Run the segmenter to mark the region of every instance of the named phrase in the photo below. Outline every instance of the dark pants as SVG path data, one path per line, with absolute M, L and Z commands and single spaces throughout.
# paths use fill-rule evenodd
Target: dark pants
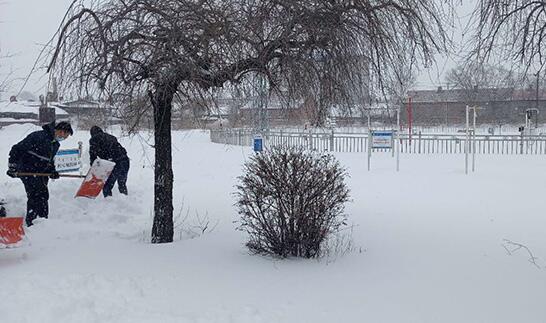
M 34 219 L 38 218 L 36 217 L 48 218 L 48 201 L 49 197 L 48 186 L 48 177 L 22 177 L 21 179 L 24 185 L 27 196 L 27 205 L 26 222 L 27 226 L 31 226 Z
M 106 197 L 112 195 L 112 189 L 117 180 L 119 192 L 126 195 L 128 194 L 128 192 L 126 184 L 129 170 L 130 167 L 129 158 L 117 161 L 115 166 L 111 174 L 107 180 L 103 188 L 103 195 Z

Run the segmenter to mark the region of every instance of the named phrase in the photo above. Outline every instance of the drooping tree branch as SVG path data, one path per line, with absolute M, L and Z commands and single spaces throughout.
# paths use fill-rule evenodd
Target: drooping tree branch
M 497 59 L 509 60 L 522 66 L 525 73 L 530 69 L 538 71 L 542 70 L 546 63 L 545 51 L 546 41 L 546 2 L 534 0 L 480 0 L 473 16 L 472 22 L 476 30 L 472 44 L 473 55 L 481 61 Z

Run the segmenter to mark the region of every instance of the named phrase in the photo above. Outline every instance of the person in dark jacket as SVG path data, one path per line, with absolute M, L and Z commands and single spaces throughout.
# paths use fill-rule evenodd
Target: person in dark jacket
M 4 206 L 3 206 L 5 202 L 1 199 L 0 200 L 0 218 L 8 216 L 7 215 L 6 210 Z
M 97 157 L 103 159 L 115 162 L 116 164 L 111 174 L 107 180 L 103 188 L 103 193 L 104 197 L 112 196 L 112 189 L 117 180 L 119 192 L 126 195 L 128 194 L 126 183 L 130 166 L 129 159 L 126 151 L 117 140 L 115 136 L 105 133 L 99 126 L 94 126 L 90 129 L 91 137 L 89 143 L 90 162 L 92 164 Z
M 59 142 L 65 139 L 74 133 L 69 122 L 60 122 L 56 124 L 53 122 L 42 126 L 43 130 L 33 132 L 21 141 L 13 146 L 9 154 L 9 161 L 7 175 L 14 178 L 20 177 L 24 185 L 27 196 L 27 205 L 26 222 L 27 226 L 31 226 L 34 219 L 38 217 L 48 218 L 48 201 L 49 197 L 48 186 L 48 177 L 40 176 L 19 176 L 18 173 L 48 173 L 50 178 L 55 179 L 59 178 L 59 173 L 55 170 L 54 158 L 60 146 Z

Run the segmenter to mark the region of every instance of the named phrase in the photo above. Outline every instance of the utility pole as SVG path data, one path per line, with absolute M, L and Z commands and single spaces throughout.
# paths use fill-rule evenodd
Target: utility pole
M 537 87 L 535 107 L 537 110 L 537 115 L 538 113 L 538 85 L 540 77 L 540 71 L 538 71 L 536 75 L 537 77 Z
M 447 83 L 446 86 L 447 92 L 445 96 L 445 120 L 446 130 L 448 127 L 448 108 L 449 110 L 448 106 L 449 102 L 448 98 L 449 88 L 449 83 Z
M 258 122 L 258 133 L 262 134 L 268 129 L 267 106 L 267 86 L 265 77 L 259 75 L 258 80 L 259 84 L 258 86 L 259 90 L 258 97 L 259 104 L 258 105 L 259 109 Z

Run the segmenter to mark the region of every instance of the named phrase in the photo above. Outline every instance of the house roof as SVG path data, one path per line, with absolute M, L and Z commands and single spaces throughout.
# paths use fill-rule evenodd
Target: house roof
M 22 114 L 27 113 L 32 113 L 38 115 L 39 111 L 40 103 L 35 101 L 19 101 L 15 102 L 3 101 L 0 104 L 0 113 L 18 113 Z M 56 109 L 55 110 L 56 115 L 64 115 L 68 116 L 68 113 L 62 109 L 58 107 L 52 107 Z
M 395 115 L 397 109 L 383 102 L 375 103 L 369 105 L 354 105 L 349 109 L 345 107 L 338 105 L 333 105 L 329 110 L 330 116 L 338 118 L 367 118 L 368 115 L 373 116 L 391 115 Z
M 456 102 L 473 101 L 477 102 L 500 101 L 508 101 L 513 99 L 513 95 L 515 91 L 514 88 L 489 88 L 467 89 L 440 89 L 436 90 L 426 90 L 408 91 L 408 96 L 412 98 L 412 102 L 419 103 L 435 103 Z
M 222 116 L 226 116 L 230 114 L 231 108 L 230 106 L 219 104 L 220 105 L 212 106 L 210 109 L 209 114 L 211 115 Z
M 56 106 L 66 109 L 95 109 L 102 108 L 109 109 L 112 107 L 111 106 L 103 102 L 99 102 L 85 99 L 80 99 L 72 101 L 67 101 L 55 103 Z
M 282 110 L 299 109 L 305 101 L 301 99 L 294 101 L 296 102 L 290 102 L 293 104 L 286 105 L 286 103 L 281 101 L 281 99 L 274 97 L 270 97 L 267 101 L 264 108 L 267 110 Z M 243 109 L 257 109 L 259 105 L 259 98 L 255 97 L 255 98 L 250 99 L 244 104 L 239 108 Z

